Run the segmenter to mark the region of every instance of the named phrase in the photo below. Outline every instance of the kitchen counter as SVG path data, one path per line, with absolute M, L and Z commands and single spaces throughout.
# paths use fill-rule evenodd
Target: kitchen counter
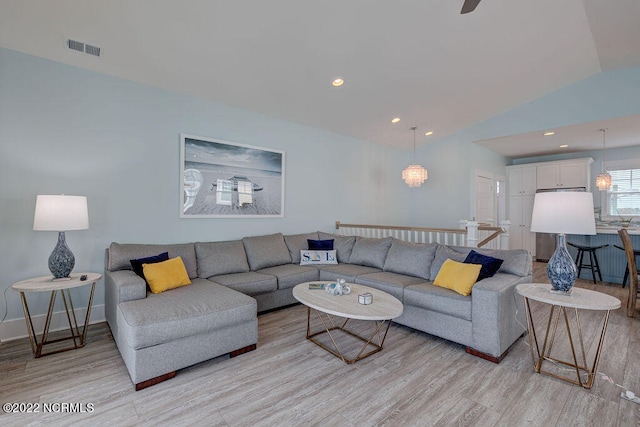
M 596 234 L 613 234 L 618 235 L 618 230 L 623 227 L 612 225 L 596 225 Z M 634 225 L 626 228 L 630 236 L 631 235 L 640 235 L 640 229 Z
M 596 227 L 596 235 L 567 235 L 567 241 L 576 244 L 592 246 L 610 245 L 597 250 L 597 255 L 602 275 L 604 281 L 621 284 L 623 278 L 627 260 L 624 251 L 615 246 L 622 247 L 622 243 L 618 235 L 618 230 L 622 227 L 611 225 Z M 635 226 L 627 228 L 630 235 L 632 244 L 634 248 L 640 248 L 640 228 Z M 583 268 L 580 277 L 584 279 L 591 280 L 591 270 Z M 569 251 L 575 260 L 576 252 L 575 248 L 568 246 Z

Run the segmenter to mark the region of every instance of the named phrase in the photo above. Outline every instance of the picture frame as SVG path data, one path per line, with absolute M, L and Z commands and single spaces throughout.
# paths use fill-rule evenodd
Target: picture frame
M 285 151 L 276 150 L 217 139 L 185 134 L 180 134 L 180 218 L 263 218 L 284 217 Z

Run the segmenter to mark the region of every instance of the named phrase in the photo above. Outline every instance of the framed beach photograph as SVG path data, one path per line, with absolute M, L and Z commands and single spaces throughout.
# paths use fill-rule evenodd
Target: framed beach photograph
M 284 217 L 285 152 L 210 138 L 180 134 L 180 218 L 231 218 Z

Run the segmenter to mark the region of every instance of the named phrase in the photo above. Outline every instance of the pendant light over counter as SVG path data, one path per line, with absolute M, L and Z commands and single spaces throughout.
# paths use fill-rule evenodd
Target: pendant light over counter
M 417 127 L 412 125 L 411 130 L 413 130 L 413 164 L 409 165 L 407 168 L 402 171 L 402 178 L 405 183 L 411 188 L 416 187 L 420 187 L 423 182 L 428 179 L 428 173 L 426 169 L 420 165 L 416 163 L 416 131 Z
M 611 187 L 612 183 L 612 179 L 611 175 L 607 172 L 606 165 L 606 139 L 605 135 L 607 130 L 606 128 L 604 129 L 599 129 L 602 133 L 603 141 L 603 152 L 602 171 L 596 178 L 596 185 L 600 191 L 608 191 Z

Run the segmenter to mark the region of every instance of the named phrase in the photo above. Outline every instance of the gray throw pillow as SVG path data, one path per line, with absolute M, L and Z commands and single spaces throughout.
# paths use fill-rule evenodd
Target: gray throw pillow
M 430 268 L 435 255 L 438 244 L 433 242 L 429 244 L 408 242 L 396 239 L 393 239 L 384 264 L 384 271 L 413 276 L 422 278 L 426 280 L 430 280 Z
M 337 252 L 338 263 L 349 263 L 354 244 L 355 244 L 356 238 L 355 236 L 345 236 L 334 234 L 327 233 L 323 232 L 318 232 L 318 240 L 334 240 L 334 248 Z
M 460 253 L 444 245 L 438 245 L 433 262 L 432 262 L 430 270 L 430 280 L 434 281 L 440 269 L 444 263 L 447 259 L 451 259 L 458 262 L 464 262 L 468 253 L 472 248 L 466 248 L 468 249 L 466 253 Z
M 351 264 L 355 264 L 383 269 L 387 254 L 392 242 L 392 237 L 384 238 L 366 238 L 358 237 L 354 245 L 349 262 Z
M 198 264 L 198 275 L 202 278 L 209 278 L 209 277 L 235 273 L 248 272 L 249 268 L 243 242 L 240 239 L 235 241 L 215 242 L 195 242 L 195 248 Z
M 277 233 L 271 235 L 248 237 L 242 239 L 245 249 L 251 270 L 254 271 L 269 267 L 293 263 L 287 246 L 281 233 Z
M 309 249 L 308 246 L 307 239 L 317 240 L 318 236 L 317 231 L 312 233 L 292 235 L 285 235 L 284 239 L 289 251 L 293 263 L 298 265 L 301 261 L 300 251 Z
M 532 258 L 528 250 L 522 249 L 505 250 L 476 248 L 465 248 L 468 249 L 472 249 L 480 254 L 496 258 L 502 259 L 503 262 L 498 271 L 501 272 L 513 274 L 522 277 L 531 274 L 532 268 Z

